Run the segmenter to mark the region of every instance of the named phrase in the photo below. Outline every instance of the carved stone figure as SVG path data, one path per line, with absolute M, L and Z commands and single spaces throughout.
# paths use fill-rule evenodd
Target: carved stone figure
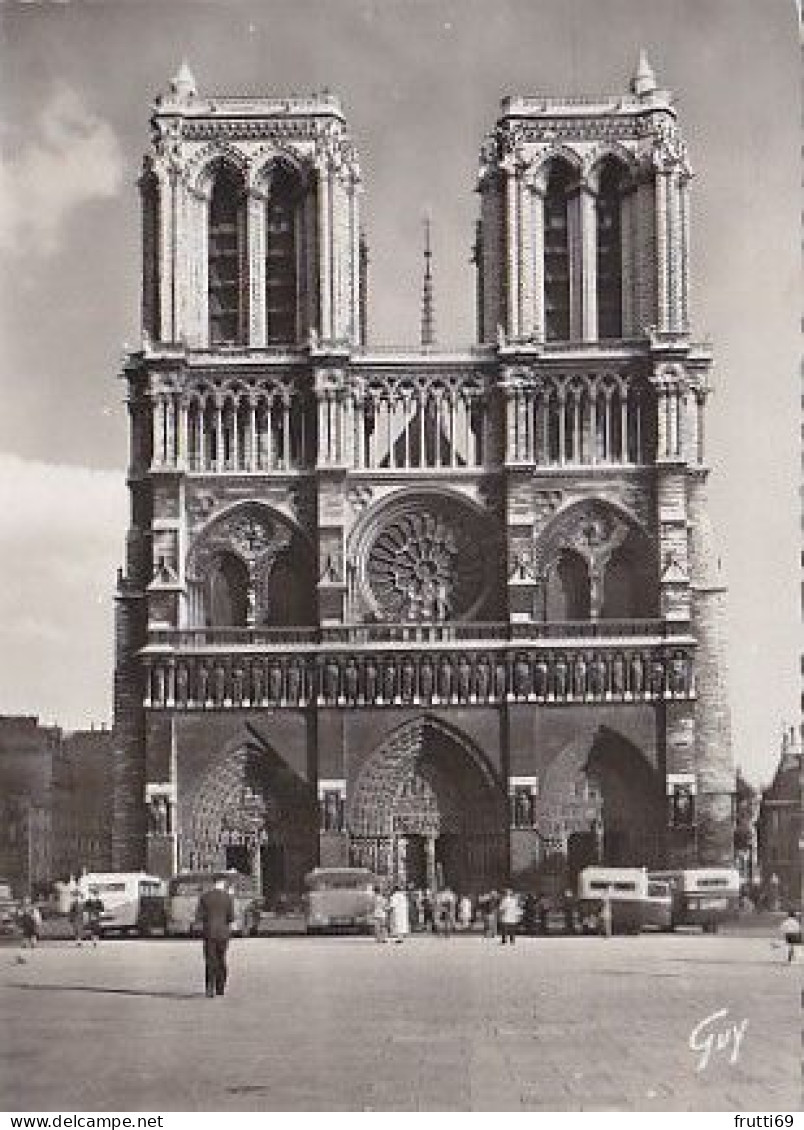
M 377 667 L 373 659 L 370 655 L 366 661 L 364 671 L 364 686 L 365 702 L 372 703 L 376 700 L 377 692 Z
M 394 702 L 397 692 L 397 671 L 396 664 L 393 658 L 389 658 L 385 663 L 383 671 L 383 697 L 386 702 Z
M 282 701 L 283 679 L 282 667 L 278 661 L 273 661 L 270 666 L 268 673 L 268 696 L 271 702 L 278 702 Z
M 439 667 L 439 694 L 442 701 L 450 701 L 453 691 L 453 671 L 452 664 L 449 658 L 445 656 L 441 659 Z
M 471 666 L 465 655 L 462 655 L 458 665 L 458 692 L 460 700 L 464 702 L 469 701 L 471 690 Z
M 322 807 L 322 822 L 324 831 L 341 831 L 341 806 L 339 793 L 334 790 L 327 790 L 324 795 Z
M 242 704 L 244 688 L 244 672 L 242 666 L 238 665 L 233 669 L 232 676 L 232 700 L 234 705 L 238 706 Z
M 298 704 L 300 699 L 301 691 L 301 673 L 298 661 L 294 659 L 289 663 L 287 673 L 287 701 L 292 704 Z
M 670 669 L 670 690 L 675 695 L 682 695 L 686 693 L 687 689 L 687 666 L 683 657 L 679 655 L 675 655 L 671 662 Z
M 631 659 L 631 689 L 632 693 L 635 698 L 641 696 L 644 690 L 644 663 L 641 654 L 637 652 Z
M 338 662 L 335 658 L 329 658 L 326 662 L 324 670 L 324 696 L 327 702 L 337 703 L 340 693 L 340 668 Z
M 499 703 L 505 698 L 506 688 L 508 681 L 506 677 L 506 669 L 504 661 L 500 659 L 495 664 L 495 693 L 495 697 Z
M 567 692 L 568 673 L 565 659 L 560 654 L 554 665 L 554 675 L 555 697 L 558 699 L 565 699 Z
M 520 827 L 528 827 L 532 824 L 531 807 L 531 798 L 528 791 L 520 788 L 516 790 L 515 805 L 515 826 Z
M 226 696 L 226 671 L 224 667 L 221 663 L 217 663 L 214 668 L 213 675 L 213 700 L 216 705 L 222 705 Z
M 535 678 L 535 683 L 534 690 L 537 697 L 541 699 L 546 697 L 548 689 L 548 666 L 544 658 L 540 658 L 536 663 L 534 672 Z
M 589 666 L 588 677 L 588 683 L 591 694 L 595 697 L 602 697 L 606 690 L 607 676 L 607 670 L 605 661 L 601 655 L 597 653 L 592 660 Z
M 247 688 L 251 703 L 256 705 L 261 703 L 263 695 L 264 677 L 263 666 L 261 660 L 254 660 L 247 669 Z
M 530 663 L 525 657 L 519 656 L 515 662 L 514 673 L 514 677 L 515 693 L 518 698 L 526 698 L 531 694 L 532 688 Z
M 206 664 L 202 662 L 198 665 L 197 682 L 197 700 L 200 705 L 206 705 L 209 700 L 209 672 Z
M 176 669 L 176 699 L 178 704 L 182 706 L 186 706 L 188 701 L 188 673 L 185 664 L 179 663 Z
M 475 695 L 478 702 L 486 702 L 488 698 L 489 690 L 490 670 L 488 661 L 485 656 L 481 656 L 478 660 L 476 666 L 474 683 Z
M 345 695 L 346 699 L 349 703 L 354 703 L 357 701 L 358 693 L 359 675 L 355 661 L 350 658 L 347 662 L 344 674 Z
M 402 665 L 401 674 L 401 697 L 404 702 L 411 702 L 414 696 L 415 680 L 415 667 L 411 659 L 407 658 Z
M 432 700 L 434 686 L 434 673 L 432 665 L 429 659 L 425 658 L 422 663 L 420 671 L 420 695 L 423 702 L 428 703 Z
M 573 672 L 573 691 L 574 697 L 580 699 L 585 698 L 587 689 L 587 665 L 584 656 L 581 654 L 576 657 Z

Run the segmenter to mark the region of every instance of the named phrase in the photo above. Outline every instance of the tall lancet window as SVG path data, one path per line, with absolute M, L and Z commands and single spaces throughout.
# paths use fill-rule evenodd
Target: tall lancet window
M 557 160 L 552 165 L 548 179 L 544 202 L 544 270 L 545 326 L 547 341 L 568 340 L 570 328 L 570 269 L 567 196 L 571 173 L 570 167 Z
M 299 193 L 298 179 L 291 171 L 279 166 L 273 174 L 269 196 L 266 205 L 265 274 L 266 296 L 266 337 L 269 344 L 295 343 L 298 338 L 298 295 L 297 224 Z
M 244 184 L 236 171 L 222 164 L 216 172 L 209 206 L 208 255 L 209 344 L 242 344 L 246 339 L 247 273 L 246 220 Z
M 597 202 L 597 285 L 598 335 L 600 339 L 622 337 L 623 328 L 622 313 L 621 197 L 622 193 L 622 169 L 614 162 L 608 161 L 601 170 Z

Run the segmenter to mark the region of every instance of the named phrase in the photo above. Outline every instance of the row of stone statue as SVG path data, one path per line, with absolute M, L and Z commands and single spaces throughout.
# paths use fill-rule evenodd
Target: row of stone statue
M 305 663 L 301 658 L 234 661 L 205 657 L 190 661 L 153 661 L 149 675 L 148 704 L 154 706 L 257 706 L 265 704 L 304 705 L 313 700 L 325 705 L 386 705 L 416 703 L 491 703 L 505 701 L 568 701 L 685 698 L 693 692 L 690 654 L 677 648 L 671 652 L 646 649 L 613 652 L 488 654 L 462 653 L 417 656 L 405 653 L 357 658 L 338 655 Z

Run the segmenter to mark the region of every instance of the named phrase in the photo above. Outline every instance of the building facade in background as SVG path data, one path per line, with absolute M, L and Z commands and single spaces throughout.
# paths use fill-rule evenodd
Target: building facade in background
M 778 764 L 771 784 L 762 791 L 757 824 L 757 837 L 762 893 L 765 900 L 775 909 L 802 906 L 802 846 L 804 842 L 804 766 L 802 762 L 802 745 L 795 727 L 791 727 L 784 735 Z
M 337 99 L 202 98 L 186 66 L 156 103 L 142 178 L 144 343 L 127 358 L 131 514 L 125 565 L 119 578 L 115 686 L 114 866 L 159 871 L 227 865 L 253 872 L 266 896 L 298 888 L 311 865 L 352 862 L 421 886 L 443 881 L 471 891 L 500 884 L 557 886 L 591 860 L 625 864 L 732 861 L 734 783 L 724 665 L 723 592 L 708 523 L 704 424 L 711 356 L 691 335 L 689 303 L 690 168 L 673 106 L 643 58 L 629 94 L 589 99 L 507 98 L 480 154 L 480 217 L 476 237 L 478 345 L 459 354 L 438 351 L 427 309 L 424 345 L 415 351 L 366 347 L 367 286 L 358 157 Z M 433 287 L 428 245 L 425 305 Z
M 106 728 L 66 733 L 56 726 L 42 726 L 34 716 L 1 716 L 0 721 L 0 876 L 11 884 L 16 895 L 46 892 L 55 879 L 65 879 L 85 871 L 105 871 L 111 868 L 113 734 Z

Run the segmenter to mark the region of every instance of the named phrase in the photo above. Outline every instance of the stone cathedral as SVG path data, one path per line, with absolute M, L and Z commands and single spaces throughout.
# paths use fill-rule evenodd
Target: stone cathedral
M 710 386 L 711 352 L 691 336 L 689 302 L 690 167 L 672 101 L 642 57 L 628 92 L 594 98 L 508 97 L 480 150 L 475 242 L 478 342 L 463 352 L 441 352 L 432 340 L 430 251 L 427 246 L 421 348 L 398 350 L 367 345 L 368 259 L 360 221 L 362 185 L 357 152 L 337 98 L 202 97 L 186 64 L 155 103 L 142 177 L 143 337 L 124 365 L 130 426 L 130 522 L 116 617 L 114 866 L 160 873 L 228 866 L 253 874 L 265 899 L 299 890 L 310 867 L 353 864 L 421 887 L 445 882 L 471 893 L 510 881 L 521 889 L 562 889 L 589 862 L 644 866 L 731 861 L 733 777 L 724 660 L 724 593 L 707 515 L 704 418 Z

